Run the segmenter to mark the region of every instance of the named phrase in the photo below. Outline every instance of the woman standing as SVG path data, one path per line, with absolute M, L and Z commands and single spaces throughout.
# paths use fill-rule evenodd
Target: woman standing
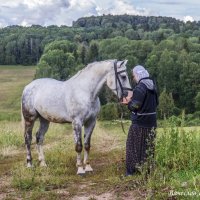
M 148 170 L 150 170 L 152 164 L 147 161 L 152 160 L 154 156 L 155 144 L 154 146 L 155 134 L 155 130 L 157 126 L 156 113 L 156 108 L 158 104 L 157 92 L 155 84 L 152 79 L 149 78 L 149 73 L 142 65 L 138 65 L 133 68 L 132 73 L 134 82 L 136 82 L 136 87 L 134 88 L 132 97 L 127 97 L 123 99 L 122 103 L 128 105 L 128 108 L 131 112 L 131 117 L 132 123 L 129 129 L 126 145 L 126 175 L 133 175 L 146 161 L 148 165 Z

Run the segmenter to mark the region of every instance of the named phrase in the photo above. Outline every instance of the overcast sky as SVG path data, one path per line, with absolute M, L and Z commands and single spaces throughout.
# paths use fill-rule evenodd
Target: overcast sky
M 126 14 L 148 16 L 163 16 L 174 17 L 181 20 L 200 21 L 200 0 L 0 0 L 0 27 L 4 27 L 10 25 L 18 25 L 29 26 L 33 24 L 38 24 L 43 26 L 54 25 L 66 25 L 71 26 L 73 21 L 74 21 L 81 17 L 89 16 L 94 15 L 96 16 L 106 14 L 111 14 L 115 15 L 120 14 Z

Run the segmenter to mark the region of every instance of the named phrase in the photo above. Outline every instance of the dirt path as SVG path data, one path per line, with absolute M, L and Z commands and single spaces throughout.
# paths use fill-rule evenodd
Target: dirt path
M 97 123 L 93 137 L 92 144 L 92 149 L 97 155 L 103 157 L 95 158 L 91 158 L 94 160 L 90 161 L 93 163 L 95 169 L 94 174 L 89 177 L 84 181 L 85 178 L 77 178 L 77 175 L 74 175 L 73 181 L 70 186 L 71 187 L 64 188 L 57 186 L 50 186 L 50 191 L 43 192 L 40 199 L 56 199 L 60 199 L 83 200 L 112 200 L 116 199 L 121 200 L 129 200 L 140 199 L 137 190 L 120 192 L 120 196 L 115 190 L 115 188 L 103 186 L 102 180 L 99 187 L 98 179 L 101 179 L 101 173 L 104 173 L 101 168 L 105 168 L 108 163 L 106 162 L 112 161 L 112 158 L 108 157 L 111 151 L 122 149 L 123 142 L 121 141 L 119 137 L 115 137 L 115 135 L 103 128 Z M 21 166 L 25 163 L 25 147 L 16 149 L 12 148 L 5 150 L 4 157 L 3 159 L 0 159 L 0 200 L 13 199 L 14 200 L 24 199 L 23 194 L 24 192 L 12 186 L 12 180 L 13 176 L 12 173 L 13 167 L 18 165 Z M 49 151 L 54 147 L 59 146 L 60 138 L 57 143 L 55 138 L 55 140 L 49 141 L 44 146 L 44 150 Z M 52 193 L 58 196 L 57 197 L 49 197 L 48 193 Z M 70 138 L 73 137 L 71 133 L 66 135 Z M 104 187 L 102 189 L 98 188 L 102 186 Z M 97 176 L 96 180 L 93 176 Z M 31 191 L 27 191 L 27 192 L 31 194 Z M 109 158 L 109 161 L 106 159 Z

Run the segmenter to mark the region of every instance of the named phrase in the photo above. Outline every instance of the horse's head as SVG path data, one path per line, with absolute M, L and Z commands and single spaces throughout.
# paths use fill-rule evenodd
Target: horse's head
M 128 94 L 128 90 L 132 90 L 130 84 L 126 69 L 126 66 L 127 60 L 123 60 L 125 61 L 114 61 L 112 69 L 109 73 L 107 77 L 107 86 L 117 95 L 119 99 L 123 99 L 122 98 L 127 96 Z

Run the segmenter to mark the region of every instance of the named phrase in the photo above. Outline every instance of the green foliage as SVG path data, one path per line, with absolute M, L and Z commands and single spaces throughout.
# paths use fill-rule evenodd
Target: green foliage
M 97 43 L 95 42 L 91 42 L 89 48 L 88 55 L 88 59 L 87 59 L 89 63 L 94 61 L 98 61 L 99 59 L 99 48 Z
M 195 107 L 197 111 L 200 111 L 200 92 L 198 92 L 195 98 Z
M 75 43 L 73 43 L 67 40 L 58 40 L 60 41 L 55 41 L 50 43 L 46 45 L 44 50 L 44 54 L 48 52 L 49 51 L 55 50 L 55 49 L 63 51 L 65 53 L 69 52 L 73 52 L 77 47 L 76 47 Z
M 119 116 L 117 104 L 113 103 L 108 103 L 108 104 L 101 106 L 101 110 L 99 116 L 100 120 L 109 120 L 118 119 L 118 115 Z
M 199 149 L 198 147 L 200 143 L 199 133 L 199 129 L 194 129 L 184 128 L 185 122 L 184 123 L 185 116 L 183 111 L 182 117 L 178 118 L 174 116 L 169 119 L 170 120 L 165 121 L 165 125 L 161 129 L 157 129 L 157 133 L 155 147 L 155 157 L 152 161 L 150 158 L 150 162 L 154 163 L 152 170 L 148 173 L 149 166 L 147 162 L 141 169 L 140 184 L 143 185 L 146 190 L 146 195 L 147 199 L 166 199 L 170 197 L 179 199 L 179 196 L 182 200 L 182 195 L 173 194 L 173 197 L 171 196 L 170 191 L 189 192 L 194 191 L 198 191 L 199 187 L 198 183 L 200 179 L 198 174 L 200 170 L 199 166 L 200 160 L 198 155 L 199 153 Z M 129 182 L 129 187 L 133 186 L 134 182 Z M 181 125 L 179 128 L 177 125 L 177 121 Z M 135 177 L 131 180 L 135 180 L 137 176 L 133 176 Z M 186 194 L 186 200 L 188 197 Z
M 86 64 L 87 54 L 87 49 L 85 45 L 81 45 L 79 49 L 81 49 L 78 51 L 80 51 L 79 55 L 80 53 L 80 62 L 84 64 Z
M 200 124 L 200 111 L 197 111 L 192 114 L 187 114 L 186 117 L 186 125 L 189 126 L 199 126 Z
M 36 78 L 47 77 L 56 78 L 54 79 L 63 80 L 69 78 L 77 64 L 73 53 L 76 49 L 75 50 L 76 46 L 71 43 L 67 41 L 63 42 L 64 41 L 56 41 L 51 43 L 45 48 L 45 52 L 42 56 L 36 70 Z
M 64 80 L 70 77 L 88 63 L 95 61 L 109 59 L 120 59 L 118 60 L 128 59 L 128 72 L 134 66 L 138 64 L 144 65 L 149 71 L 152 76 L 156 78 L 158 84 L 159 94 L 166 88 L 167 93 L 171 93 L 176 107 L 176 114 L 180 109 L 185 109 L 187 114 L 195 112 L 196 108 L 195 106 L 196 102 L 195 98 L 200 88 L 200 69 L 199 65 L 200 61 L 199 22 L 185 23 L 179 20 L 173 18 L 163 17 L 153 17 L 122 15 L 104 15 L 102 16 L 81 18 L 74 22 L 72 27 L 62 26 L 61 27 L 53 26 L 44 27 L 36 25 L 30 27 L 12 26 L 0 29 L 0 64 L 21 64 L 25 65 L 32 64 L 37 64 L 36 78 L 43 77 L 52 77 L 60 80 Z M 108 99 L 106 95 L 101 99 Z M 110 100 L 104 103 L 110 102 Z
M 179 128 L 174 125 L 178 122 L 171 120 L 170 125 L 171 123 L 171 128 L 164 128 L 163 132 L 159 137 L 157 143 L 157 160 L 160 166 L 165 167 L 167 171 L 168 170 L 173 170 L 177 172 L 181 170 L 186 170 L 191 171 L 197 169 L 195 170 L 200 170 L 199 165 L 200 161 L 198 156 L 199 150 L 198 146 L 200 141 L 198 135 L 192 132 L 186 132 L 183 128 Z
M 175 105 L 174 107 L 174 103 L 172 95 L 173 94 L 169 94 L 165 91 L 167 90 L 165 88 L 160 95 L 159 100 L 159 104 L 158 111 L 159 109 L 159 114 L 162 119 L 167 118 L 173 114 L 173 112 Z

